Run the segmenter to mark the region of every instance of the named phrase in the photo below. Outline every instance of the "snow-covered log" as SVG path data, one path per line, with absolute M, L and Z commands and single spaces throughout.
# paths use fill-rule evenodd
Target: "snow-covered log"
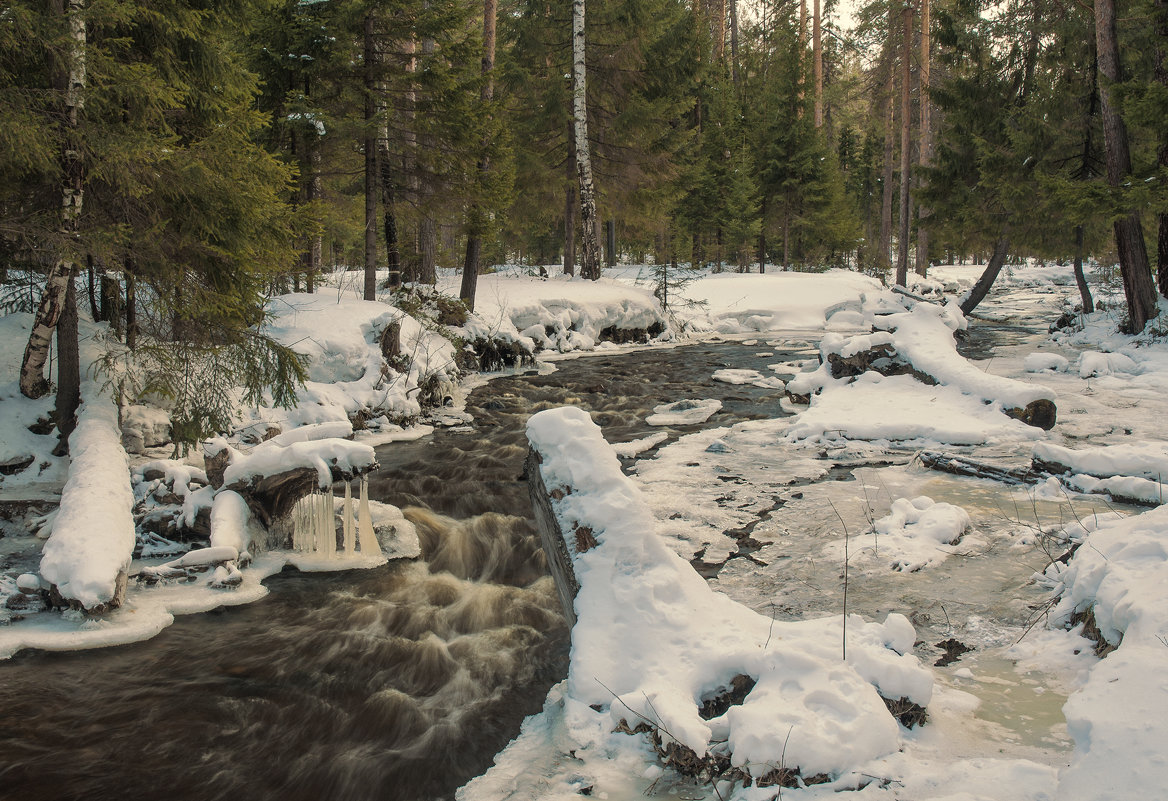
M 127 577 L 135 541 L 132 511 L 134 499 L 130 484 L 128 458 L 122 445 L 116 407 L 106 398 L 94 393 L 87 397 L 78 414 L 78 424 L 70 439 L 71 463 L 52 534 L 44 547 L 40 568 L 41 576 L 53 586 L 53 593 L 66 603 L 96 614 L 121 605 L 124 598 Z
M 910 652 L 916 632 L 902 615 L 889 615 L 884 624 L 868 623 L 853 615 L 847 621 L 846 659 L 841 652 L 842 617 L 784 623 L 759 614 L 715 591 L 657 535 L 655 521 L 635 484 L 621 471 L 619 460 L 585 410 L 569 407 L 540 412 L 529 419 L 527 431 L 532 450 L 531 477 L 546 487 L 545 513 L 551 516 L 579 587 L 573 602 L 572 657 L 562 703 L 577 771 L 586 770 L 589 758 L 617 747 L 643 754 L 636 738 L 610 733 L 651 730 L 655 749 L 667 765 L 704 765 L 735 781 L 776 781 L 775 766 L 782 764 L 796 777 L 838 776 L 899 747 L 898 726 L 882 699 L 926 705 L 932 696 L 932 677 Z M 504 753 L 496 773 L 467 788 L 466 798 L 490 798 L 513 766 Z M 516 752 L 529 759 L 528 745 L 516 741 Z M 839 714 L 822 715 L 822 709 L 840 710 Z

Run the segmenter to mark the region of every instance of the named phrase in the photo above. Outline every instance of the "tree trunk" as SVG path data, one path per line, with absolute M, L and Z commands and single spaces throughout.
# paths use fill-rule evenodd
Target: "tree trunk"
M 876 258 L 876 267 L 882 271 L 891 268 L 892 218 L 893 198 L 892 191 L 894 172 L 894 113 L 893 81 L 894 63 L 890 50 L 885 90 L 885 106 L 884 113 L 885 133 L 883 162 L 880 238 Z
M 737 0 L 730 0 L 729 5 L 732 78 L 735 86 L 736 95 L 741 103 L 742 97 L 742 85 L 739 61 L 739 26 L 737 8 Z
M 601 274 L 595 193 L 587 126 L 586 69 L 585 0 L 573 0 L 573 111 L 576 161 L 580 195 L 582 260 L 581 276 L 594 280 L 598 280 Z
M 306 291 L 313 294 L 315 287 L 315 279 L 322 271 L 322 255 L 323 237 L 320 227 L 322 223 L 317 206 L 322 200 L 320 137 L 316 135 L 310 135 L 308 145 L 308 164 L 310 172 L 307 184 L 307 201 L 313 209 L 313 216 L 316 227 L 310 242 L 306 276 Z
M 921 14 L 919 84 L 919 164 L 923 169 L 931 165 L 932 145 L 930 103 L 931 15 L 930 0 L 920 0 Z M 930 215 L 929 210 L 922 205 L 918 205 L 918 218 L 916 272 L 922 277 L 927 276 L 929 264 L 929 232 L 926 221 Z M 919 176 L 918 185 L 922 184 L 923 176 Z
M 766 250 L 767 248 L 766 233 L 767 205 L 767 198 L 764 196 L 761 202 L 760 215 L 761 220 L 758 244 L 758 251 L 759 273 L 764 275 L 765 271 Z
M 1168 0 L 1154 0 L 1155 31 L 1157 36 L 1154 58 L 1154 76 L 1161 86 L 1168 87 L 1168 33 Z M 1160 211 L 1157 215 L 1158 228 L 1157 249 L 1157 272 L 1159 291 L 1162 296 L 1168 297 L 1168 212 Z M 1168 166 L 1168 129 L 1161 125 L 1161 138 L 1158 150 L 1158 164 L 1164 171 Z
M 432 216 L 426 214 L 419 223 L 420 261 L 418 279 L 420 283 L 432 285 L 436 283 L 437 238 L 437 227 L 436 222 Z
M 796 110 L 797 118 L 802 119 L 804 113 L 805 85 L 805 56 L 807 36 L 807 23 L 808 19 L 807 0 L 800 0 L 800 8 L 798 38 L 797 91 L 797 106 Z
M 814 109 L 814 125 L 816 129 L 822 128 L 824 122 L 823 85 L 823 51 L 821 37 L 821 0 L 813 0 L 813 31 L 812 35 L 813 53 Z
M 138 334 L 137 304 L 136 291 L 136 278 L 132 259 L 127 256 L 124 262 L 125 288 L 126 295 L 125 304 L 125 343 L 128 349 L 132 351 L 136 349 Z
M 996 242 L 993 252 L 985 269 L 972 289 L 961 303 L 960 308 L 963 314 L 969 315 L 985 297 L 996 279 L 1007 257 L 1009 245 L 1009 235 L 1004 232 Z
M 1089 314 L 1095 311 L 1092 295 L 1085 276 L 1082 265 L 1084 252 L 1084 229 L 1081 224 L 1075 227 L 1075 242 L 1076 248 L 1073 268 L 1077 286 L 1080 292 L 1083 314 Z
M 377 87 L 376 53 L 374 15 L 369 11 L 364 20 L 364 40 L 363 45 L 365 98 L 363 143 L 364 153 L 365 228 L 364 233 L 364 300 L 376 300 L 377 237 L 377 176 L 376 108 L 375 95 Z
M 93 321 L 98 322 L 103 320 L 102 310 L 98 303 L 97 288 L 97 282 L 95 261 L 91 253 L 86 253 L 87 291 L 91 314 Z
M 617 262 L 616 237 L 616 233 L 615 220 L 611 219 L 606 221 L 606 262 L 609 267 L 615 267 Z
M 58 456 L 68 453 L 68 440 L 76 424 L 76 412 L 80 402 L 80 368 L 76 282 L 71 275 L 66 290 L 64 306 L 56 330 L 58 352 L 57 371 L 58 378 L 55 405 L 59 441 L 54 451 Z
M 31 327 L 30 336 L 23 355 L 20 378 L 20 392 L 28 398 L 39 398 L 47 392 L 49 384 L 44 375 L 51 339 L 65 305 L 68 283 L 77 263 L 76 242 L 83 205 L 83 164 L 77 138 L 80 113 L 83 107 L 86 84 L 86 31 L 83 0 L 65 0 L 64 4 L 54 0 L 51 6 L 53 13 L 67 19 L 70 36 L 65 68 L 56 78 L 57 88 L 62 92 L 63 104 L 61 121 L 63 147 L 59 160 L 61 171 L 61 206 L 59 214 L 60 252 L 46 279 L 44 291 Z
M 472 224 L 468 236 L 460 293 L 460 297 L 469 310 L 473 311 L 477 289 L 477 279 L 481 268 L 482 234 L 477 228 L 481 223 L 481 211 L 473 206 L 470 215 Z M 497 10 L 497 0 L 484 0 L 483 33 L 484 50 L 481 65 L 481 73 L 484 78 L 480 99 L 484 106 L 489 106 L 493 99 L 493 71 L 495 56 Z M 490 169 L 489 157 L 484 154 L 478 165 L 479 176 L 484 176 Z M 484 142 L 484 149 L 488 143 Z
M 906 2 L 902 11 L 901 96 L 901 138 L 899 204 L 900 211 L 896 283 L 901 286 L 907 286 L 908 259 L 910 240 L 910 209 L 911 117 L 911 102 L 912 22 L 912 6 Z
M 1118 191 L 1132 170 L 1125 122 L 1111 95 L 1112 87 L 1122 80 L 1113 0 L 1095 0 L 1095 23 L 1099 70 L 1106 80 L 1101 88 L 1101 103 L 1109 184 Z M 1152 279 L 1138 210 L 1133 209 L 1128 215 L 1115 221 L 1114 229 L 1129 316 L 1130 333 L 1139 333 L 1145 328 L 1146 322 L 1157 314 L 1156 291 Z

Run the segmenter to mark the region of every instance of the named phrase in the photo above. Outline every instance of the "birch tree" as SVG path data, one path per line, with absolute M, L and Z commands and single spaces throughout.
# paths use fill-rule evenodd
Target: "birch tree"
M 580 197 L 582 276 L 594 280 L 599 279 L 601 266 L 597 220 L 597 211 L 588 133 L 586 90 L 586 61 L 585 0 L 573 0 L 572 38 L 573 44 L 573 109 L 575 152 Z
M 69 36 L 64 68 L 58 82 L 63 83 L 63 108 L 59 124 L 62 130 L 62 150 L 59 160 L 61 174 L 58 255 L 46 279 L 45 287 L 23 356 L 20 379 L 20 391 L 28 398 L 40 398 L 48 391 L 49 383 L 43 374 L 51 339 L 66 305 L 68 285 L 77 269 L 78 257 L 76 249 L 84 198 L 82 158 L 79 139 L 79 126 L 86 86 L 86 32 L 83 0 L 53 0 L 55 13 L 66 20 Z

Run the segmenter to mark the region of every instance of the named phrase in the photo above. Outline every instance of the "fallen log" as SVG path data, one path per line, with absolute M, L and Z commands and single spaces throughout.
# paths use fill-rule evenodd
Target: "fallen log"
M 551 498 L 540 469 L 542 458 L 536 450 L 530 448 L 524 467 L 534 515 L 541 542 L 569 627 L 574 626 L 576 619 L 574 602 L 580 586 L 573 567 L 571 554 L 568 548 L 566 536 L 551 505 Z M 580 531 L 573 535 L 574 540 L 581 540 L 580 544 L 587 545 L 587 537 L 591 535 Z M 555 492 L 566 492 L 563 488 Z
M 1007 468 L 959 456 L 930 451 L 921 451 L 918 455 L 921 464 L 928 468 L 958 475 L 989 479 L 1012 485 L 1021 485 L 1038 481 L 1043 474 L 1032 468 Z

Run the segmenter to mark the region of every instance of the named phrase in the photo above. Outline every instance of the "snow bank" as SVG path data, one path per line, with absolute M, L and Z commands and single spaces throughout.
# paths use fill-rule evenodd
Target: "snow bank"
M 685 309 L 681 313 L 692 327 L 699 328 L 708 326 L 721 333 L 739 333 L 799 329 L 824 329 L 829 317 L 843 310 L 845 306 L 859 307 L 865 295 L 881 293 L 883 288 L 878 280 L 852 271 L 833 270 L 823 273 L 774 272 L 763 274 L 745 274 L 727 273 L 706 275 L 686 285 L 681 291 L 685 298 L 705 304 L 704 313 L 694 309 Z M 844 315 L 834 321 L 841 325 L 856 325 L 855 316 Z
M 569 543 L 580 588 L 574 604 L 578 621 L 572 632 L 570 673 L 561 690 L 553 690 L 545 710 L 507 750 L 524 756 L 519 760 L 502 753 L 495 768 L 460 792 L 462 799 L 497 799 L 531 767 L 533 742 L 563 722 L 565 736 L 554 744 L 555 751 L 575 757 L 570 769 L 593 783 L 603 779 L 610 759 L 639 775 L 653 766 L 640 737 L 613 732 L 623 719 L 629 727 L 650 720 L 667 743 L 675 742 L 701 755 L 720 750 L 739 768 L 757 779 L 782 764 L 807 776 L 822 773 L 837 775 L 899 748 L 899 729 L 877 692 L 927 705 L 932 693 L 932 675 L 907 652 L 914 640 L 912 625 L 901 615 L 890 615 L 884 624 L 866 623 L 854 615 L 848 622 L 847 662 L 841 658 L 842 618 L 794 622 L 774 622 L 716 592 L 655 534 L 655 522 L 635 485 L 621 471 L 618 460 L 587 413 L 572 407 L 539 412 L 528 421 L 528 438 L 543 459 L 540 469 L 554 500 L 553 507 L 564 531 L 586 525 L 596 545 Z M 757 682 L 742 703 L 706 721 L 698 712 L 702 702 L 724 690 L 741 674 Z
M 872 316 L 874 324 L 886 330 L 848 337 L 835 333 L 826 334 L 820 344 L 822 365 L 815 371 L 800 373 L 786 385 L 790 394 L 810 396 L 810 406 L 790 426 L 788 439 L 824 439 L 903 440 L 952 444 L 981 444 L 1011 439 L 1038 439 L 1043 432 L 1003 414 L 1006 410 L 1023 409 L 1036 400 L 1053 400 L 1055 393 L 1043 386 L 987 373 L 957 354 L 953 333 L 967 325 L 958 308 L 918 302 L 912 310 Z M 913 370 L 938 382 L 936 386 L 927 385 L 908 375 L 883 376 L 872 368 L 854 378 L 833 378 L 832 360 L 847 360 L 870 351 L 891 353 L 872 361 L 873 368 L 898 359 Z
M 1032 454 L 1035 458 L 1069 467 L 1073 472 L 1104 478 L 1115 476 L 1137 476 L 1156 482 L 1168 478 L 1168 444 L 1147 442 L 1073 449 L 1049 443 L 1035 443 Z
M 870 371 L 850 383 L 841 382 L 825 387 L 821 394 L 812 396 L 809 408 L 798 415 L 788 429 L 787 438 L 793 440 L 857 439 L 879 441 L 914 441 L 924 446 L 930 443 L 961 444 L 980 444 L 1010 440 L 1040 438 L 1043 432 L 1004 415 L 978 398 L 965 394 L 955 387 L 925 385 L 906 375 L 886 377 Z
M 122 446 L 116 407 L 91 385 L 86 385 L 85 401 L 79 410 L 77 427 L 70 438 L 71 459 L 68 480 L 63 490 L 52 534 L 45 544 L 40 566 L 41 577 L 56 586 L 63 597 L 88 609 L 120 604 L 135 542 L 135 530 L 132 515 L 134 499 L 130 485 L 128 458 Z
M 1075 614 L 1092 613 L 1101 634 L 1108 644 L 1121 646 L 1092 667 L 1085 686 L 1072 694 L 1064 708 L 1068 729 L 1076 741 L 1075 761 L 1060 774 L 1058 801 L 1102 801 L 1160 797 L 1168 783 L 1168 761 L 1164 754 L 1164 743 L 1168 741 L 1168 677 L 1162 667 L 1168 650 L 1165 644 L 1168 627 L 1168 507 L 1161 507 L 1137 516 L 1101 522 L 1085 539 L 1064 571 L 1056 572 L 1057 564 L 1048 569 L 1048 575 L 1056 581 L 1061 598 L 1052 616 L 1052 625 L 1067 625 Z
M 629 285 L 610 278 L 593 281 L 556 274 L 547 279 L 501 271 L 479 277 L 476 295 L 476 309 L 463 328 L 466 338 L 493 337 L 516 342 L 530 354 L 542 348 L 562 352 L 594 349 L 601 341 L 603 331 L 608 328 L 664 331 L 669 325 L 650 289 Z M 455 296 L 459 293 L 451 275 L 443 279 L 439 287 Z
M 320 292 L 313 294 L 290 294 L 272 298 L 267 307 L 272 319 L 266 331 L 275 339 L 309 358 L 308 381 L 298 392 L 298 405 L 293 409 L 264 408 L 253 410 L 251 422 L 257 425 L 277 424 L 284 431 L 310 423 L 344 423 L 361 411 L 372 421 L 383 414 L 398 420 L 416 417 L 422 411 L 418 396 L 422 383 L 433 376 L 449 382 L 456 374 L 453 343 L 444 337 L 423 327 L 418 321 L 398 309 L 383 302 L 361 300 L 343 293 Z M 380 336 L 392 323 L 399 323 L 401 352 L 410 359 L 408 367 L 386 366 L 381 350 Z

